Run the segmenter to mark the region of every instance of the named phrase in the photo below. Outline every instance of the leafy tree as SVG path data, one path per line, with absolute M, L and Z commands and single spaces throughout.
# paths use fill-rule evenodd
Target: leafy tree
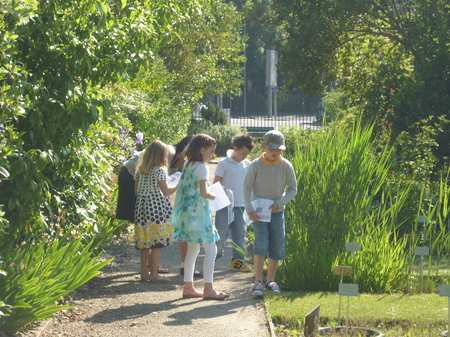
M 110 83 L 119 82 L 133 77 L 152 63 L 154 51 L 170 41 L 171 32 L 179 23 L 182 16 L 196 8 L 189 3 L 181 4 L 174 3 L 171 9 L 167 9 L 167 2 L 157 1 L 129 2 L 114 3 L 79 0 L 73 1 L 11 2 L 3 12 L 1 21 L 6 30 L 2 30 L 2 48 L 8 57 L 2 60 L 1 85 L 6 102 L 18 102 L 1 106 L 2 125 L 10 131 L 2 149 L 1 167 L 9 171 L 10 176 L 3 186 L 0 201 L 6 205 L 12 231 L 21 232 L 31 223 L 38 227 L 47 224 L 53 217 L 60 218 L 61 209 L 77 216 L 80 220 L 89 218 L 81 209 L 96 209 L 90 206 L 97 194 L 104 195 L 105 184 L 101 182 L 103 175 L 108 172 L 107 154 L 102 151 L 95 134 L 90 133 L 89 128 L 94 123 L 107 120 L 111 99 L 104 87 Z M 91 186 L 88 190 L 82 187 Z
M 0 255 L 8 262 L 13 260 L 30 273 L 25 273 L 6 262 L 7 282 L 0 287 L 0 298 L 10 305 L 13 313 L 0 324 L 11 331 L 33 319 L 41 319 L 59 309 L 46 307 L 49 302 L 55 303 L 53 295 L 63 296 L 93 276 L 103 265 L 96 263 L 99 248 L 112 234 L 111 218 L 115 215 L 111 209 L 113 176 L 120 136 L 119 129 L 124 126 L 131 131 L 144 131 L 148 140 L 159 136 L 168 142 L 178 140 L 186 131 L 193 103 L 211 88 L 219 92 L 226 87 L 235 87 L 239 72 L 240 49 L 243 45 L 236 26 L 241 17 L 232 6 L 224 6 L 220 0 L 179 1 L 155 0 L 130 1 L 88 0 L 60 1 L 19 0 L 2 2 L 0 17 L 0 199 L 9 227 L 0 231 Z M 195 52 L 202 61 L 196 73 L 188 73 L 190 57 L 177 57 L 181 68 L 171 66 L 169 50 L 175 46 L 191 48 L 189 37 L 198 31 L 191 19 L 203 12 L 207 15 L 199 27 L 198 41 L 208 41 L 209 48 L 200 49 Z M 63 282 L 56 282 L 42 273 L 43 264 L 36 265 L 35 256 L 39 261 L 52 260 L 52 275 L 61 275 Z M 59 264 L 58 247 L 65 247 L 66 255 L 76 257 Z M 39 284 L 41 294 L 34 296 L 36 290 L 25 285 Z M 208 72 L 207 80 L 197 81 Z M 190 35 L 186 34 L 186 27 L 190 27 Z M 90 263 L 78 263 L 85 258 Z M 74 281 L 78 274 L 82 278 Z M 62 268 L 71 272 L 63 273 Z
M 245 60 L 242 54 L 245 38 L 241 33 L 243 14 L 237 10 L 233 4 L 227 4 L 220 1 L 202 1 L 202 11 L 192 13 L 189 20 L 183 23 L 178 33 L 178 37 L 162 49 L 160 55 L 164 58 L 164 63 L 172 78 L 177 88 L 185 93 L 196 93 L 201 95 L 195 99 L 200 99 L 205 92 L 219 95 L 225 92 L 236 92 L 242 81 L 242 72 L 241 63 Z
M 449 0 L 424 1 L 420 0 L 405 1 L 375 0 L 338 0 L 299 0 L 293 1 L 273 0 L 273 22 L 286 30 L 280 44 L 280 68 L 291 76 L 292 80 L 291 84 L 309 93 L 321 92 L 335 82 L 348 98 L 348 106 L 357 106 L 367 119 L 378 119 L 380 125 L 388 126 L 392 129 L 394 137 L 410 125 L 428 116 L 450 115 L 450 46 L 448 42 L 448 32 L 450 28 Z M 439 139 L 439 156 L 442 158 L 450 154 L 446 145 L 449 129 L 448 125 Z

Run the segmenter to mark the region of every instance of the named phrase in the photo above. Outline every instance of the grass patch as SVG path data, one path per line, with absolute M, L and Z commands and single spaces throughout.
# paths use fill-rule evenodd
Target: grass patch
M 335 326 L 346 325 L 374 329 L 382 332 L 387 336 L 438 336 L 447 329 L 448 317 L 448 301 L 446 297 L 441 297 L 437 294 L 417 294 L 413 295 L 397 294 L 361 294 L 356 297 L 350 297 L 348 318 L 347 314 L 347 297 L 343 296 L 341 300 L 341 321 L 338 323 L 339 299 L 339 294 L 331 292 L 284 292 L 280 295 L 266 294 L 265 300 L 268 311 L 281 336 L 303 336 L 305 315 L 318 304 L 320 304 L 320 326 Z

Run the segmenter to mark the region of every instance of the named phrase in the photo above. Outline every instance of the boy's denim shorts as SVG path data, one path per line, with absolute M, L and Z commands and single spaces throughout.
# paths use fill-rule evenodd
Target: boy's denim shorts
M 276 213 L 271 213 L 271 222 L 259 222 L 253 223 L 253 227 L 255 239 L 253 250 L 254 255 L 266 255 L 273 260 L 282 260 L 285 256 L 285 234 L 284 211 Z

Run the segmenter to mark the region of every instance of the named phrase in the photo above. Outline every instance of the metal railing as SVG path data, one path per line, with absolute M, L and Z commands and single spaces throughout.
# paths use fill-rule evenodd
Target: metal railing
M 268 108 L 268 90 L 263 86 L 254 86 L 247 88 L 247 95 L 235 96 L 224 96 L 221 100 L 222 107 L 229 116 L 229 124 L 245 127 L 249 130 L 267 130 L 271 128 L 276 129 L 281 126 L 298 126 L 308 129 L 315 129 L 322 124 L 316 118 L 318 105 L 321 99 L 321 95 L 308 96 L 298 91 L 289 91 L 277 90 L 272 94 L 274 95 L 272 112 Z

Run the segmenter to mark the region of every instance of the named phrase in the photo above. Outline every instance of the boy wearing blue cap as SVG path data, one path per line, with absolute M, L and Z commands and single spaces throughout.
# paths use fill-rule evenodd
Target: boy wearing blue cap
M 285 205 L 291 201 L 297 192 L 297 185 L 295 173 L 292 164 L 286 159 L 281 156 L 282 150 L 286 150 L 284 136 L 280 131 L 273 130 L 264 134 L 262 147 L 266 151 L 261 157 L 251 162 L 244 181 L 243 192 L 245 211 L 252 222 L 255 238 L 253 251 L 254 258 L 255 283 L 252 289 L 252 295 L 256 297 L 262 297 L 264 288 L 274 293 L 280 293 L 279 287 L 275 281 L 275 276 L 278 264 L 285 256 L 285 234 L 284 211 Z M 253 202 L 259 199 L 270 202 L 270 220 L 262 219 L 257 213 Z M 266 254 L 268 258 L 268 264 L 267 281 L 264 287 L 263 278 L 263 268 Z

